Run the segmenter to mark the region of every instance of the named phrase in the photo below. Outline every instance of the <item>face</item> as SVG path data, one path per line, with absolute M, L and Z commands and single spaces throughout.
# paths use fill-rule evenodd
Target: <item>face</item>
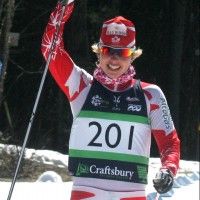
M 99 63 L 99 65 L 104 72 L 107 76 L 113 79 L 115 79 L 119 77 L 127 71 L 131 64 L 132 60 L 132 56 L 124 57 L 119 54 L 111 53 L 113 54 L 109 53 L 100 52 Z

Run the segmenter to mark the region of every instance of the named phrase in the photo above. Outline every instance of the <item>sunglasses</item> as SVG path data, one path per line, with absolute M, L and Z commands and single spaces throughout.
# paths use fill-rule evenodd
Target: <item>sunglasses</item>
M 133 49 L 129 48 L 114 48 L 106 46 L 101 46 L 100 48 L 100 52 L 104 55 L 116 55 L 123 58 L 127 58 L 131 56 L 133 52 Z

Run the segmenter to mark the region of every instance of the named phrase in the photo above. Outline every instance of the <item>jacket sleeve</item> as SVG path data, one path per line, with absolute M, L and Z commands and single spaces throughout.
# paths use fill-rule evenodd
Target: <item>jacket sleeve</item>
M 152 132 L 158 146 L 158 150 L 159 149 L 162 166 L 161 168 L 166 168 L 170 170 L 175 176 L 179 167 L 180 153 L 180 141 L 177 134 L 176 130 L 174 129 L 172 132 L 167 135 L 166 135 L 164 131 L 160 130 L 153 130 Z
M 68 79 L 75 65 L 72 60 L 70 56 L 68 54 L 64 49 L 64 44 L 63 39 L 62 37 L 65 23 L 69 18 L 70 17 L 73 10 L 74 5 L 74 1 L 69 1 L 69 3 L 65 8 L 64 17 L 63 15 L 62 21 L 60 25 L 55 45 L 49 65 L 49 69 L 52 75 L 57 83 L 61 89 L 70 100 L 70 94 L 69 87 L 66 87 L 66 82 Z M 42 39 L 41 50 L 45 60 L 47 60 L 50 52 L 52 51 L 51 46 L 56 33 L 62 11 L 62 7 L 61 3 L 58 3 L 56 7 L 51 14 Z
M 51 51 L 52 53 L 53 51 L 49 65 L 49 69 L 51 74 L 61 89 L 65 94 L 69 100 L 73 116 L 77 116 L 86 97 L 89 90 L 90 84 L 93 78 L 92 76 L 83 69 L 77 66 L 73 61 L 69 55 L 64 48 L 63 35 L 64 26 L 67 21 L 71 15 L 74 7 L 74 0 L 68 0 L 68 4 L 65 8 L 64 15 L 61 24 L 60 23 L 60 18 L 63 8 L 61 4 L 62 3 L 58 3 L 56 7 L 51 14 L 50 18 L 43 35 L 41 49 L 43 55 L 46 61 Z M 57 24 L 60 24 L 59 32 L 58 31 L 57 39 L 55 43 L 55 48 L 51 49 L 51 45 L 54 37 L 57 32 Z
M 166 168 L 170 170 L 175 176 L 179 167 L 180 153 L 180 141 L 178 137 L 178 135 L 173 123 L 167 101 L 165 96 L 162 91 L 158 86 L 154 85 L 150 85 L 145 88 L 145 93 L 148 99 L 149 105 L 149 111 L 150 109 L 149 116 L 150 116 L 152 133 L 156 141 L 159 151 L 162 165 L 161 168 Z

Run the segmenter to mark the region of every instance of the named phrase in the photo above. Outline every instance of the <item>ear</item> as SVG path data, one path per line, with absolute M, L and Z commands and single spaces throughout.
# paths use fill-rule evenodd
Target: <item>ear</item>
M 100 53 L 97 53 L 96 55 L 97 57 L 98 63 L 100 59 Z
M 98 59 L 95 63 L 97 67 L 98 66 L 99 66 L 100 63 Z
M 133 62 L 136 58 L 137 57 L 133 56 L 131 57 L 131 61 L 129 62 L 133 63 Z

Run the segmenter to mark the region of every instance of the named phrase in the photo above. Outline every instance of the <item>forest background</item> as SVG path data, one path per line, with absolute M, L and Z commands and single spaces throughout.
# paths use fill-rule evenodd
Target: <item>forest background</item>
M 135 22 L 137 35 L 136 36 L 137 46 L 143 49 L 143 55 L 135 63 L 137 73 L 137 77 L 143 81 L 154 83 L 160 86 L 166 95 L 173 119 L 181 141 L 181 158 L 191 160 L 199 160 L 199 138 L 200 134 L 199 107 L 199 57 L 200 53 L 199 44 L 199 2 L 196 0 L 119 0 L 76 0 L 74 12 L 65 27 L 64 38 L 66 48 L 77 65 L 82 67 L 91 73 L 95 67 L 96 57 L 91 51 L 90 47 L 93 43 L 98 42 L 102 22 L 115 16 L 121 15 Z M 38 0 L 1 0 L 0 3 L 0 143 L 22 145 L 30 118 L 37 93 L 45 65 L 40 49 L 41 41 L 44 30 L 49 18 L 50 13 L 55 6 L 57 1 L 53 0 L 44 1 Z M 44 85 L 33 124 L 27 147 L 38 149 L 48 149 L 58 151 L 62 153 L 67 153 L 72 117 L 68 101 L 48 72 Z M 152 145 L 151 156 L 157 156 L 158 152 L 154 139 L 152 139 Z

